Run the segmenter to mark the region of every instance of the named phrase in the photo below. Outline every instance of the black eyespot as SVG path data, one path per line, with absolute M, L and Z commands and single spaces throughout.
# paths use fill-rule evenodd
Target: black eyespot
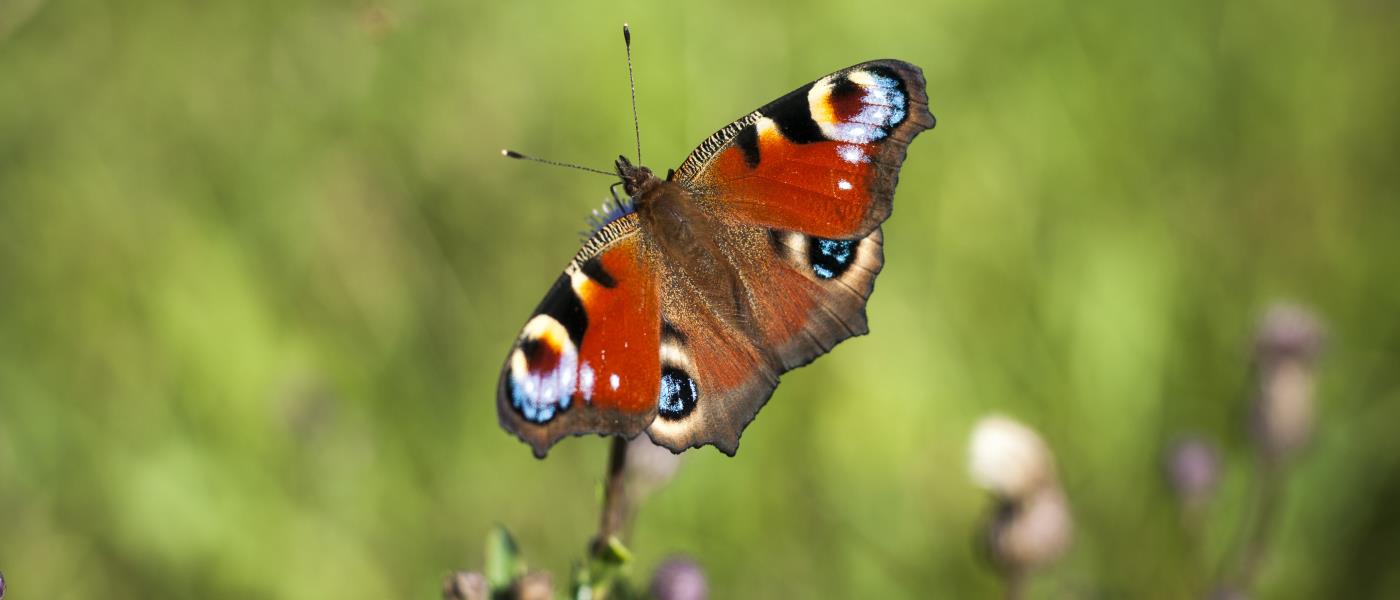
M 661 417 L 668 420 L 679 420 L 689 415 L 695 408 L 698 395 L 698 389 L 694 380 L 683 370 L 669 366 L 662 368 L 662 373 L 658 403 L 658 412 Z
M 808 259 L 815 275 L 822 279 L 830 279 L 841 276 L 854 262 L 856 246 L 860 240 L 834 240 L 819 238 L 810 238 L 808 248 Z

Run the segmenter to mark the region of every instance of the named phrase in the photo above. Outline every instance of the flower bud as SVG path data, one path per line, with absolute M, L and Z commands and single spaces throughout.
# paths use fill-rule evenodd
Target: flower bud
M 442 596 L 444 600 L 489 600 L 491 596 L 486 578 L 480 573 L 459 571 L 448 577 L 443 586 Z
M 1205 440 L 1194 437 L 1187 437 L 1176 442 L 1169 448 L 1166 459 L 1166 470 L 1169 483 L 1183 504 L 1192 508 L 1200 507 L 1207 503 L 1215 491 L 1220 479 L 1220 461 L 1218 452 L 1214 446 Z
M 1022 573 L 1051 564 L 1064 555 L 1072 540 L 1072 519 L 1064 493 L 1056 484 L 1038 489 L 1019 502 L 1007 503 L 1000 508 L 987 530 L 988 544 L 992 559 L 997 565 L 1010 572 Z
M 996 496 L 996 504 L 982 536 L 991 562 L 1014 579 L 1032 570 L 1052 563 L 1065 553 L 1071 543 L 1073 526 L 1068 502 L 1056 476 L 1053 455 L 1041 437 L 1032 429 L 1010 418 L 994 415 L 981 419 L 974 429 L 969 447 L 969 471 L 973 481 Z
M 705 600 L 708 596 L 708 584 L 701 568 L 691 559 L 679 556 L 667 559 L 655 571 L 650 588 L 650 595 L 657 600 Z
M 975 427 L 969 447 L 969 474 L 977 485 L 1002 498 L 1014 500 L 1028 496 L 1036 490 L 1055 481 L 1055 471 L 1052 456 L 1044 442 L 1035 431 L 1016 421 L 1003 416 L 993 415 L 982 419 Z
M 1280 304 L 1270 309 L 1262 321 L 1256 336 L 1255 351 L 1256 390 L 1253 409 L 1253 432 L 1255 440 L 1267 458 L 1277 461 L 1291 457 L 1310 440 L 1314 424 L 1314 369 L 1324 344 L 1323 328 L 1313 315 L 1300 307 Z
M 530 572 L 519 579 L 515 584 L 515 593 L 513 597 L 518 600 L 553 600 L 554 594 L 552 580 L 549 574 L 544 572 Z
M 1301 306 L 1285 303 L 1278 303 L 1269 308 L 1258 327 L 1255 342 L 1256 362 L 1261 366 L 1266 367 L 1284 360 L 1297 360 L 1311 366 L 1320 357 L 1325 344 L 1325 335 L 1322 325 L 1315 315 Z

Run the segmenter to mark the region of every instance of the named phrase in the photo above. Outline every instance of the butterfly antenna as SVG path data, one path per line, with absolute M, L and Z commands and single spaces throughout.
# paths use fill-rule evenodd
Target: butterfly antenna
M 522 154 L 518 152 L 506 149 L 502 149 L 501 153 L 503 156 L 514 159 L 525 160 L 556 166 L 565 167 L 592 173 L 602 174 L 612 177 L 616 177 L 617 173 L 587 167 L 579 165 L 543 159 Z
M 629 80 L 631 91 L 632 110 L 634 119 L 634 133 L 636 137 L 637 165 L 642 165 L 640 142 L 640 135 L 637 111 L 636 88 L 631 55 L 630 50 L 630 42 L 631 38 L 629 25 L 625 22 L 623 28 L 624 39 L 626 50 L 629 75 Z

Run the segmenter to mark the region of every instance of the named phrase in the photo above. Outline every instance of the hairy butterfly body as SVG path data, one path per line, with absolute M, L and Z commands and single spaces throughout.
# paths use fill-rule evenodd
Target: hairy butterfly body
M 498 383 L 498 410 L 502 426 L 530 444 L 539 457 L 564 436 L 594 433 L 630 437 L 643 433 L 674 451 L 709 444 L 732 456 L 742 431 L 774 391 L 782 373 L 808 363 L 849 337 L 868 333 L 864 307 L 883 263 L 881 224 L 890 214 L 899 169 L 914 135 L 933 126 L 921 70 L 905 62 L 882 60 L 859 64 L 814 81 L 745 116 L 710 136 L 664 179 L 620 156 L 615 166 L 631 204 L 614 212 L 588 239 L 527 322 L 511 350 Z

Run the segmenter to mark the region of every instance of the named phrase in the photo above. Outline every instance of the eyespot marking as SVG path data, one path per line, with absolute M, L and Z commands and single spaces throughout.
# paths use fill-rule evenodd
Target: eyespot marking
M 841 275 L 848 269 L 853 262 L 856 246 L 860 240 L 834 240 L 819 238 L 812 238 L 812 243 L 808 247 L 808 260 L 815 275 L 821 279 L 832 279 Z
M 855 144 L 868 144 L 884 138 L 892 128 L 905 120 L 905 94 L 898 79 L 875 71 L 885 71 L 877 66 L 870 70 L 856 70 L 823 78 L 812 85 L 807 94 L 808 109 L 812 119 L 826 139 Z
M 689 415 L 695 409 L 698 398 L 698 388 L 694 380 L 683 370 L 673 367 L 663 367 L 658 402 L 658 415 L 667 420 L 679 420 Z
M 511 404 L 525 419 L 538 423 L 549 422 L 557 413 L 568 409 L 573 395 L 577 389 L 578 366 L 577 349 L 564 326 L 548 314 L 538 314 L 527 323 L 510 361 Z

